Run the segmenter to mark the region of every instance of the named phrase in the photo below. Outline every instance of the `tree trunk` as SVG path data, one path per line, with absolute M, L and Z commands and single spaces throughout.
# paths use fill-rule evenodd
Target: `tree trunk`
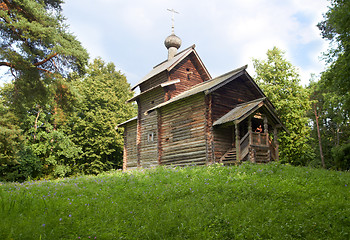
M 38 111 L 35 121 L 34 126 L 34 137 L 33 135 L 34 140 L 36 140 L 36 136 L 38 125 L 38 120 L 40 115 L 41 109 L 39 106 Z
M 323 169 L 324 168 L 326 168 L 324 160 L 323 151 L 322 149 L 321 138 L 319 126 L 318 120 L 319 116 L 317 114 L 316 108 L 316 104 L 314 104 L 314 111 L 316 122 L 318 137 L 319 145 L 321 160 Z

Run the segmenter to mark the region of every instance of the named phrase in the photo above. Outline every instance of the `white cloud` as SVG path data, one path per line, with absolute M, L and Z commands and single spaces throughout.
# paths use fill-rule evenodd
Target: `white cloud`
M 319 62 L 318 58 L 328 45 L 321 38 L 316 25 L 322 18 L 322 14 L 327 11 L 328 0 L 289 0 L 285 1 L 275 0 L 223 0 L 219 1 L 203 0 L 151 0 L 147 1 L 135 0 L 126 1 L 118 0 L 103 0 L 98 2 L 91 0 L 67 0 L 64 15 L 67 16 L 72 30 L 84 44 L 92 56 L 101 56 L 108 61 L 114 61 L 116 66 L 122 65 L 130 82 L 134 84 L 154 66 L 164 59 L 166 55 L 166 50 L 163 45 L 163 41 L 170 32 L 171 28 L 171 14 L 165 10 L 171 7 L 181 13 L 175 16 L 175 32 L 184 40 L 182 49 L 196 42 L 198 52 L 208 69 L 219 75 L 224 71 L 249 63 L 252 57 L 261 59 L 265 58 L 267 50 L 276 46 L 286 51 L 286 57 L 292 64 L 301 69 L 302 76 L 307 76 L 309 72 L 317 72 L 322 71 L 323 63 Z

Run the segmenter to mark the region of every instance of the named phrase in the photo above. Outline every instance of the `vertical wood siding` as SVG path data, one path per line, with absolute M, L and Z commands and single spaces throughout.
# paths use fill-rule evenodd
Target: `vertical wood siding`
M 161 109 L 161 119 L 162 125 L 160 129 L 161 134 L 162 149 L 161 164 L 168 165 L 188 165 L 192 164 L 203 165 L 207 163 L 206 152 L 205 121 L 206 123 L 205 114 L 206 109 L 205 107 L 204 94 L 198 94 L 196 95 L 166 106 Z

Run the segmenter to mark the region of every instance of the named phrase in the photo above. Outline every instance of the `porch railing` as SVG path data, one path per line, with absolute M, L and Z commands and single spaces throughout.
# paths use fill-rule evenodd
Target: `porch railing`
M 267 146 L 268 144 L 268 139 L 267 141 L 268 135 L 267 133 L 262 133 L 252 132 L 252 144 L 255 145 L 263 145 Z

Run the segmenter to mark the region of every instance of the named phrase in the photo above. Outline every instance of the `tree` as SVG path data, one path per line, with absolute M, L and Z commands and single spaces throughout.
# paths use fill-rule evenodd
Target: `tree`
M 27 97 L 24 102 L 29 106 L 37 104 L 44 105 L 47 100 L 50 96 L 55 88 L 58 88 L 58 84 L 64 84 L 64 79 L 70 72 L 74 71 L 83 74 L 89 56 L 86 51 L 71 33 L 68 32 L 68 28 L 64 23 L 64 18 L 61 13 L 61 8 L 62 0 L 0 0 L 0 67 L 9 69 L 14 78 L 13 82 L 15 86 L 14 101 L 21 102 L 15 98 L 20 98 Z
M 28 156 L 28 152 L 32 152 L 43 164 L 46 175 L 64 176 L 71 171 L 72 162 L 79 152 L 79 148 L 71 141 L 64 128 L 73 105 L 75 97 L 70 86 L 68 75 L 72 72 L 83 74 L 88 60 L 88 55 L 86 51 L 71 33 L 69 33 L 63 17 L 61 8 L 62 0 L 0 0 L 0 67 L 8 68 L 14 79 L 2 92 L 12 113 L 21 121 L 19 125 L 30 149 L 22 151 L 22 156 Z
M 326 57 L 327 60 L 330 65 L 328 70 L 322 74 L 323 79 L 328 88 L 332 88 L 337 94 L 345 96 L 345 105 L 346 109 L 350 109 L 350 2 L 346 0 L 330 0 L 331 4 L 328 11 L 324 16 L 324 20 L 317 25 L 321 32 L 323 38 L 331 41 L 331 46 Z
M 322 75 L 320 81 L 312 81 L 309 86 L 309 88 L 312 92 L 311 97 L 311 101 L 313 101 L 314 108 L 317 112 L 319 120 L 320 135 L 320 139 L 322 142 L 322 148 L 324 153 L 325 163 L 327 168 L 341 169 L 345 170 L 350 168 L 350 162 L 346 162 L 350 156 L 346 156 L 346 151 L 342 154 L 341 151 L 346 150 L 350 136 L 350 126 L 349 122 L 350 116 L 350 112 L 345 107 L 344 101 L 345 103 L 346 96 L 340 95 L 333 89 L 328 87 L 325 82 L 324 75 Z M 312 132 L 313 136 L 316 136 L 316 120 L 313 114 L 311 112 L 310 116 L 312 127 Z M 342 155 L 344 159 L 341 159 Z
M 76 87 L 81 96 L 81 101 L 76 111 L 76 115 L 70 121 L 70 127 L 74 136 L 74 142 L 81 147 L 83 152 L 77 162 L 79 169 L 85 173 L 92 174 L 96 174 L 109 169 L 121 167 L 123 143 L 122 135 L 116 131 L 116 125 L 136 115 L 134 106 L 125 104 L 126 100 L 132 97 L 132 93 L 124 75 L 115 70 L 114 64 L 110 63 L 106 64 L 99 58 L 93 61 L 88 67 L 87 74 L 83 79 L 77 78 L 75 82 Z
M 329 65 L 327 70 L 323 72 L 320 82 L 318 84 L 323 96 L 322 96 L 325 101 L 318 104 L 324 108 L 325 126 L 329 127 L 328 131 L 333 132 L 336 128 L 336 137 L 329 135 L 325 142 L 331 145 L 331 151 L 333 167 L 340 169 L 350 169 L 350 137 L 350 124 L 349 120 L 350 106 L 350 2 L 345 0 L 330 0 L 331 5 L 327 13 L 324 14 L 324 20 L 317 25 L 321 32 L 323 38 L 331 41 L 330 49 L 325 57 Z M 335 144 L 330 144 L 333 143 L 335 138 Z
M 42 167 L 39 159 L 35 156 L 30 147 L 25 140 L 25 136 L 20 128 L 19 120 L 11 110 L 7 104 L 5 98 L 0 95 L 0 181 L 22 181 L 40 176 Z
M 62 177 L 67 176 L 72 173 L 72 169 L 75 161 L 81 151 L 80 147 L 74 144 L 71 140 L 69 135 L 67 135 L 65 126 L 66 126 L 70 113 L 62 112 L 60 105 L 57 105 L 58 99 L 47 99 L 46 104 L 41 105 L 35 104 L 31 106 L 28 104 L 21 104 L 25 99 L 19 94 L 16 99 L 20 101 L 14 101 L 13 96 L 15 89 L 14 84 L 10 83 L 0 89 L 0 99 L 2 99 L 4 108 L 6 107 L 6 120 L 4 125 L 0 120 L 0 127 L 4 126 L 11 129 L 12 133 L 16 128 L 21 134 L 21 142 L 16 142 L 16 151 L 12 151 L 10 155 L 15 164 L 7 165 L 6 172 L 12 174 L 12 178 L 6 178 L 9 180 L 24 180 L 28 177 L 34 178 L 42 173 L 46 176 Z M 5 152 L 0 147 L 0 155 Z M 14 126 L 8 126 L 10 122 Z M 69 104 L 74 103 L 70 100 Z
M 17 160 L 16 156 L 20 147 L 22 140 L 23 142 L 23 138 L 20 127 L 16 124 L 18 121 L 14 115 L 10 112 L 8 110 L 4 104 L 4 100 L 0 97 L 0 178 L 4 179 L 8 168 L 17 164 Z
M 311 156 L 310 155 L 312 152 L 310 146 L 307 144 L 310 131 L 310 129 L 307 125 L 309 120 L 306 116 L 306 112 L 310 109 L 309 92 L 300 85 L 300 77 L 295 67 L 284 58 L 284 52 L 275 47 L 272 49 L 267 51 L 267 60 L 252 59 L 256 73 L 256 79 L 258 84 L 269 99 L 274 105 L 283 123 L 289 131 L 289 133 L 283 132 L 280 135 L 281 148 L 280 149 L 281 160 L 287 162 L 295 164 L 305 164 Z
M 0 45 L 0 66 L 10 68 L 13 73 L 23 74 L 31 72 L 35 75 L 43 75 L 43 73 L 65 72 L 71 70 L 80 72 L 84 70 L 84 66 L 86 65 L 88 56 L 86 51 L 71 33 L 67 32 L 67 27 L 64 23 L 64 18 L 61 14 L 61 8 L 62 0 L 0 0 L 0 32 L 1 36 Z

